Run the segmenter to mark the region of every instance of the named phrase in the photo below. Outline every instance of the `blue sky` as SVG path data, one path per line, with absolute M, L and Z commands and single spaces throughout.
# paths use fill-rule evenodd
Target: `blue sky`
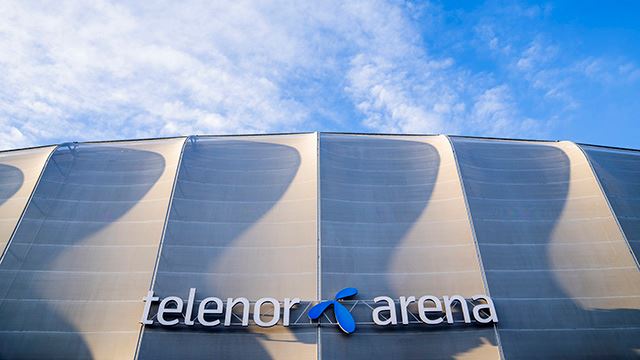
M 447 2 L 339 1 L 250 1 L 219 2 L 186 0 L 178 2 L 126 2 L 120 1 L 60 2 L 2 1 L 0 7 L 0 146 L 4 149 L 69 141 L 99 140 L 179 135 L 311 131 L 435 133 L 528 138 L 559 139 L 640 149 L 640 1 L 593 2 L 455 1 Z

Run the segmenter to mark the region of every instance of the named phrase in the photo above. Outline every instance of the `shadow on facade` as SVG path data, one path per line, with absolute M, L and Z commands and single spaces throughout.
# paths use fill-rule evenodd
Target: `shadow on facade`
M 562 256 L 551 240 L 565 209 L 571 181 L 571 161 L 563 151 L 552 146 L 498 144 L 459 141 L 454 143 L 458 156 L 489 287 L 500 316 L 498 328 L 505 357 L 509 359 L 534 358 L 585 358 L 589 357 L 616 358 L 635 358 L 640 344 L 637 327 L 640 322 L 640 311 L 625 309 L 600 310 L 583 308 L 567 291 L 567 279 L 560 283 L 559 276 L 568 276 L 551 261 Z M 610 288 L 595 289 L 599 294 L 624 293 L 624 280 L 610 278 Z M 580 289 L 585 279 L 575 278 L 573 287 Z M 585 258 L 584 262 L 574 266 L 589 268 L 591 259 Z M 585 241 L 598 235 L 585 234 Z M 586 288 L 600 286 L 595 284 L 586 284 Z M 597 331 L 606 327 L 615 329 L 604 331 Z M 626 252 L 615 256 L 629 256 Z M 599 299 L 605 305 L 608 299 Z
M 10 165 L 4 164 L 0 164 L 0 205 L 4 204 L 8 200 L 20 189 L 24 181 L 24 176 L 22 171 L 18 168 Z
M 140 294 L 147 288 L 149 273 L 136 275 L 114 266 L 124 264 L 119 258 L 134 250 L 128 247 L 109 250 L 109 246 L 126 245 L 128 240 L 138 244 L 145 242 L 127 236 L 127 231 L 136 225 L 124 226 L 120 238 L 99 234 L 117 223 L 151 188 L 163 173 L 165 165 L 164 158 L 156 153 L 112 146 L 87 145 L 58 148 L 51 157 L 4 260 L 0 266 L 0 290 L 3 296 L 0 311 L 0 357 L 9 359 L 28 358 L 67 359 L 75 358 L 110 357 L 117 353 L 121 346 L 135 346 L 138 331 L 121 333 L 116 330 L 131 328 L 131 322 L 138 322 L 137 318 L 119 317 L 114 305 L 122 308 L 130 305 L 108 302 L 112 300 L 134 300 L 137 309 Z M 151 239 L 150 246 L 140 251 L 152 251 L 151 258 L 155 258 L 154 242 L 159 239 Z
M 0 164 L 0 205 L 4 204 L 13 197 L 22 186 L 24 182 L 24 174 L 19 168 L 6 164 Z M 3 235 L 6 234 L 6 238 L 0 240 L 0 254 L 4 253 L 6 245 L 9 241 L 12 233 L 13 227 L 17 221 L 17 219 L 7 218 L 2 220 L 7 224 L 3 226 Z M 12 209 L 8 209 L 5 214 L 13 212 L 18 215 L 22 213 L 23 208 L 15 209 L 16 205 Z
M 581 146 L 590 159 L 594 169 L 611 204 L 625 233 L 636 258 L 640 258 L 640 200 L 640 180 L 640 151 L 619 151 L 587 146 Z
M 105 310 L 91 300 L 137 300 L 144 293 L 133 273 L 115 277 L 105 272 L 117 270 L 107 266 L 95 271 L 94 264 L 105 264 L 100 251 L 85 253 L 86 257 L 68 256 L 91 240 L 94 245 L 111 245 L 101 232 L 118 223 L 160 178 L 165 166 L 163 157 L 153 152 L 85 144 L 75 149 L 59 148 L 51 158 L 0 269 L 0 358 L 90 358 L 97 355 L 86 336 L 101 336 L 102 349 L 119 342 L 118 337 L 137 338 L 137 334 L 113 335 L 104 332 L 93 335 L 81 331 L 101 331 L 99 320 L 84 324 L 77 311 L 86 314 Z M 550 256 L 554 251 L 551 239 L 566 206 L 570 180 L 570 158 L 556 147 L 495 145 L 455 142 L 488 283 L 500 316 L 499 331 L 506 358 L 534 358 L 635 357 L 640 346 L 640 311 L 627 309 L 589 310 L 580 305 L 560 282 Z M 352 137 L 322 137 L 321 162 L 322 299 L 330 298 L 343 287 L 352 286 L 361 290 L 359 298 L 368 299 L 378 295 L 401 296 L 396 290 L 396 282 L 426 280 L 393 277 L 391 260 L 406 235 L 429 204 L 441 161 L 435 148 L 420 142 Z M 252 281 L 260 288 L 260 280 L 249 280 L 241 274 L 212 272 L 241 236 L 264 217 L 281 199 L 300 168 L 300 154 L 292 147 L 267 143 L 204 139 L 186 144 L 154 287 L 160 297 L 183 294 L 192 286 L 208 296 L 241 296 L 238 290 Z M 488 343 L 497 344 L 494 338 L 485 336 L 487 328 L 408 327 L 387 329 L 362 326 L 354 336 L 342 336 L 335 327 L 322 328 L 322 354 L 328 358 L 454 358 Z M 270 337 L 250 329 L 197 329 L 181 332 L 179 326 L 174 329 L 147 327 L 141 343 L 140 358 L 271 358 L 262 343 Z M 14 179 L 0 187 L 4 201 L 19 189 L 17 171 L 0 165 L 0 179 Z M 299 342 L 314 343 L 317 338 L 291 330 Z M 138 312 L 135 317 L 110 321 L 138 322 Z M 297 354 L 285 353 L 281 356 L 295 358 Z M 594 331 L 569 331 L 573 328 Z
M 435 284 L 429 281 L 456 281 L 446 273 L 433 276 L 420 274 L 425 269 L 418 254 L 403 250 L 402 269 L 403 273 L 399 273 L 397 257 L 407 234 L 428 206 L 439 171 L 440 157 L 437 149 L 428 144 L 414 141 L 359 137 L 322 137 L 321 146 L 322 246 L 322 297 L 329 298 L 343 287 L 352 286 L 361 290 L 357 298 L 370 300 L 379 295 L 387 295 L 397 300 L 399 296 L 418 296 L 430 294 Z M 334 359 L 398 358 L 403 359 L 446 358 L 496 339 L 491 338 L 492 333 L 483 331 L 481 336 L 472 329 L 454 326 L 438 327 L 403 325 L 382 328 L 374 325 L 361 325 L 356 334 L 348 336 L 342 334 L 334 327 L 321 328 L 323 357 Z M 364 310 L 362 316 L 356 316 L 359 321 L 371 321 L 371 311 Z M 397 292 L 403 288 L 419 290 L 423 293 L 407 294 Z M 445 243 L 447 239 L 436 239 Z
M 277 204 L 291 184 L 300 167 L 300 155 L 294 147 L 254 141 L 240 141 L 222 138 L 200 138 L 187 144 L 184 151 L 154 288 L 157 296 L 181 295 L 186 298 L 190 287 L 198 288 L 197 301 L 204 296 L 216 296 L 222 298 L 244 296 L 252 300 L 251 291 L 264 296 L 275 294 L 259 290 L 273 288 L 269 281 L 281 284 L 289 280 L 274 273 L 269 264 L 257 265 L 264 268 L 264 274 L 247 272 L 248 261 L 260 261 L 261 255 L 250 247 L 254 243 L 241 243 L 241 236 L 252 227 Z M 139 353 L 139 359 L 182 358 L 239 358 L 266 359 L 272 357 L 261 342 L 270 340 L 269 334 L 290 331 L 296 335 L 296 329 L 283 330 L 278 327 L 261 330 L 252 326 L 248 328 L 207 328 L 197 325 L 187 329 L 184 325 L 165 327 L 152 325 L 145 328 Z M 307 343 L 315 343 L 315 333 L 311 337 L 303 335 L 297 340 Z M 282 349 L 279 358 L 300 356 Z M 229 259 L 225 257 L 244 254 L 248 256 Z M 280 261 L 289 262 L 284 251 Z M 259 241 L 267 241 L 266 235 L 262 238 L 251 235 Z

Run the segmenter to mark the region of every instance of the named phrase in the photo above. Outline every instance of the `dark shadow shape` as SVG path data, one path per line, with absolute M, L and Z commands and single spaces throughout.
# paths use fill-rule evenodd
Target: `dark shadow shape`
M 73 311 L 76 307 L 85 306 L 83 302 L 69 302 L 63 300 L 121 300 L 118 295 L 119 288 L 138 284 L 133 273 L 103 277 L 96 273 L 74 271 L 72 263 L 60 263 L 68 248 L 82 245 L 83 240 L 117 221 L 135 205 L 159 179 L 165 168 L 165 159 L 157 153 L 121 147 L 81 144 L 60 147 L 52 154 L 14 238 L 0 267 L 0 292 L 3 296 L 0 305 L 0 357 L 9 359 L 32 358 L 63 359 L 84 359 L 94 357 L 81 332 L 59 311 Z M 72 259 L 78 267 L 90 270 L 103 250 L 92 253 L 96 258 Z M 94 303 L 96 314 L 106 310 Z M 138 293 L 125 295 L 130 300 L 138 297 Z M 101 353 L 98 357 L 109 357 L 109 353 Z M 137 333 L 123 335 L 137 338 Z M 110 268 L 104 271 L 124 271 Z M 101 336 L 113 336 L 103 332 Z M 106 351 L 116 350 L 108 347 Z M 63 273 L 54 271 L 72 271 Z
M 568 295 L 555 277 L 557 270 L 549 260 L 549 240 L 565 207 L 570 183 L 570 160 L 562 150 L 549 146 L 453 140 L 457 153 L 489 287 L 500 317 L 498 329 L 504 354 L 507 359 L 538 358 L 583 358 L 587 357 L 636 358 L 634 350 L 640 347 L 640 331 L 630 329 L 640 323 L 640 311 L 627 309 L 605 310 L 585 310 Z M 621 331 L 600 332 L 580 331 L 552 331 L 545 328 L 600 328 L 609 326 L 629 327 L 626 338 Z M 521 299 L 538 297 L 564 299 L 560 300 L 530 301 Z M 511 269 L 539 269 L 551 271 L 533 271 L 507 272 Z M 540 246 L 526 246 L 533 242 Z M 505 329 L 521 329 L 521 331 L 509 331 Z
M 425 294 L 399 294 L 389 283 L 392 261 L 406 234 L 414 225 L 429 203 L 438 175 L 441 157 L 433 146 L 421 142 L 387 138 L 351 136 L 321 136 L 321 160 L 322 299 L 332 298 L 336 291 L 346 286 L 359 288 L 358 299 L 370 300 L 379 295 L 387 295 L 397 300 L 399 296 L 419 296 L 428 294 L 428 280 L 445 281 L 448 276 L 430 277 L 393 275 L 399 277 L 394 281 L 414 281 L 424 283 Z M 459 352 L 476 347 L 482 343 L 478 330 L 487 335 L 487 341 L 495 342 L 491 328 L 446 326 L 440 327 L 401 325 L 385 328 L 373 325 L 361 325 L 353 335 L 344 335 L 333 325 L 321 327 L 322 357 L 334 359 L 359 359 L 382 358 L 415 359 L 450 357 Z M 357 322 L 371 322 L 371 310 L 366 307 L 354 308 L 353 314 Z M 412 262 L 418 259 L 405 259 Z
M 217 296 L 226 301 L 227 297 L 248 296 L 240 290 L 232 290 L 235 275 L 213 274 L 209 273 L 218 260 L 225 256 L 225 250 L 234 247 L 233 242 L 244 232 L 256 223 L 278 202 L 292 182 L 300 166 L 300 155 L 294 147 L 276 144 L 229 138 L 198 138 L 186 143 L 179 173 L 154 287 L 156 296 L 162 297 L 173 295 L 187 297 L 189 288 L 197 288 L 196 300 L 201 300 L 205 296 Z M 139 354 L 139 359 L 171 359 L 238 358 L 267 359 L 272 358 L 260 343 L 258 339 L 266 339 L 265 335 L 253 332 L 255 328 L 220 327 L 206 328 L 197 325 L 190 327 L 181 324 L 174 327 L 146 326 L 141 342 Z M 315 343 L 315 332 L 312 337 L 299 335 L 299 340 L 306 343 Z M 262 332 L 279 331 L 278 326 Z M 289 328 L 295 335 L 297 329 Z M 236 259 L 239 264 L 246 260 Z M 284 281 L 276 278 L 270 281 Z
M 11 165 L 5 164 L 0 164 L 0 205 L 1 205 L 12 197 L 21 187 L 24 181 L 24 176 L 22 171 L 18 168 Z
M 625 234 L 636 259 L 640 258 L 640 151 L 622 150 L 612 150 L 605 148 L 582 146 L 586 154 L 590 159 L 596 174 Z
M 0 164 L 0 205 L 4 204 L 7 201 L 21 188 L 24 182 L 24 174 L 19 168 L 6 164 Z M 8 232 L 6 239 L 0 239 L 0 254 L 4 253 L 6 244 L 10 241 L 11 232 Z M 21 213 L 22 209 L 19 210 L 18 217 Z M 15 218 L 16 222 L 19 219 Z

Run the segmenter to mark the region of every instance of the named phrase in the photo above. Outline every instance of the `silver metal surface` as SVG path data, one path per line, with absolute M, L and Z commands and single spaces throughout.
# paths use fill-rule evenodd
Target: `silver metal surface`
M 139 359 L 208 358 L 303 359 L 438 358 L 636 358 L 640 347 L 640 275 L 634 259 L 640 252 L 640 151 L 561 142 L 458 137 L 383 134 L 298 133 L 294 134 L 214 136 L 114 142 L 71 143 L 56 149 L 45 166 L 51 147 L 0 152 L 0 221 L 0 245 L 12 238 L 0 266 L 0 358 L 134 358 L 138 346 Z M 355 287 L 359 294 L 342 301 L 358 327 L 350 336 L 340 332 L 331 308 L 313 323 L 308 311 L 321 300 L 331 300 L 340 289 Z M 438 325 L 426 325 L 416 298 L 428 296 L 466 301 L 468 316 L 456 306 Z M 473 307 L 475 295 L 491 293 L 499 323 L 482 325 Z M 200 316 L 200 302 L 208 298 L 220 318 Z M 272 304 L 284 304 L 286 299 L 301 298 L 299 306 L 277 312 Z M 157 300 L 146 309 L 143 298 L 151 286 Z M 149 324 L 140 332 L 140 319 L 149 310 Z M 228 312 L 229 299 L 246 304 L 246 316 L 241 303 Z M 389 302 L 387 311 L 373 310 Z M 283 326 L 285 312 L 290 325 Z
M 145 142 L 123 142 L 115 144 L 71 144 L 57 148 L 49 160 L 0 267 L 0 358 L 133 358 L 140 327 L 138 321 L 142 307 L 139 296 L 148 289 L 164 217 L 162 210 L 167 205 L 181 141 L 173 139 Z
M 637 350 L 640 319 L 640 276 L 621 234 L 585 158 L 574 144 L 566 142 L 536 143 L 517 141 L 467 139 L 452 137 L 469 201 L 488 284 L 500 315 L 499 331 L 505 358 L 578 358 L 599 357 L 634 358 Z

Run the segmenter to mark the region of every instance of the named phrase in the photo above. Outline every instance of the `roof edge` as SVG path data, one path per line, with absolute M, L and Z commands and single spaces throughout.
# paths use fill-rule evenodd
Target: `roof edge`
M 302 132 L 285 132 L 263 133 L 231 134 L 201 134 L 172 136 L 124 139 L 108 140 L 95 140 L 58 143 L 3 150 L 0 150 L 0 154 L 18 151 L 36 149 L 72 143 L 79 144 L 102 144 L 128 142 L 161 140 L 193 137 L 198 138 L 228 137 L 263 136 L 297 135 L 318 133 L 322 134 L 345 135 L 370 136 L 409 136 L 409 137 L 445 135 L 454 138 L 512 141 L 535 142 L 558 142 L 564 140 L 532 139 L 481 136 L 461 135 L 455 135 L 428 133 L 392 133 L 360 132 L 311 131 L 304 131 Z M 574 142 L 580 146 L 589 146 L 607 149 L 639 152 L 639 149 Z

